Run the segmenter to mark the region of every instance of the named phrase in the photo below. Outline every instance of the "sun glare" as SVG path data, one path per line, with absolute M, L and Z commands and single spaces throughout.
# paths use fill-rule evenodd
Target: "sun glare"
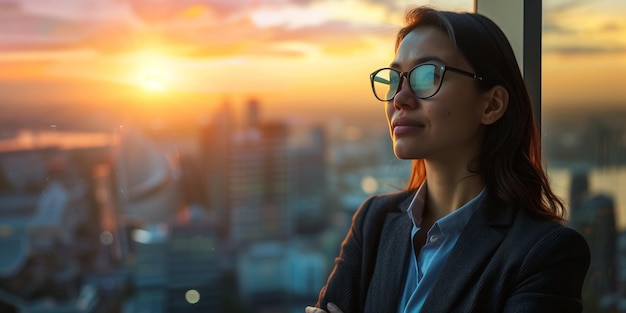
M 144 69 L 140 74 L 140 86 L 146 90 L 154 92 L 162 92 L 166 90 L 167 75 L 167 71 L 163 69 L 154 67 L 150 67 Z

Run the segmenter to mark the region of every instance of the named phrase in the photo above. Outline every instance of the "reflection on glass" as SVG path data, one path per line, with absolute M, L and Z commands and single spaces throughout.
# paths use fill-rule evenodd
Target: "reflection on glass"
M 558 193 L 569 203 L 569 225 L 582 233 L 589 243 L 592 254 L 592 261 L 583 292 L 585 312 L 620 312 L 626 309 L 626 295 L 621 287 L 625 282 L 626 264 L 625 243 L 626 215 L 624 211 L 626 200 L 626 112 L 626 94 L 619 84 L 626 73 L 626 64 L 614 61 L 624 57 L 623 53 L 608 46 L 607 38 L 622 38 L 623 28 L 615 28 L 616 23 L 622 23 L 626 14 L 626 7 L 616 1 L 603 1 L 603 4 L 579 3 L 564 7 L 549 3 L 544 6 L 543 59 L 543 150 L 549 165 L 551 179 Z M 577 23 L 572 21 L 583 12 L 587 20 L 596 19 L 603 23 Z

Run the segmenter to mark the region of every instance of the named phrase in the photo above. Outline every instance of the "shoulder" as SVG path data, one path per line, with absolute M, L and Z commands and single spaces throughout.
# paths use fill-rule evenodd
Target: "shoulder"
M 567 235 L 567 237 L 578 238 L 584 241 L 583 237 L 575 230 L 566 226 L 561 222 L 549 219 L 540 218 L 530 215 L 525 211 L 520 209 L 516 211 L 516 217 L 513 224 L 513 227 L 521 232 L 526 232 L 526 236 L 529 236 L 535 239 L 538 237 L 553 236 L 559 234 Z
M 408 205 L 412 199 L 416 191 L 417 190 L 403 190 L 405 191 L 391 192 L 393 193 L 380 194 L 371 196 L 365 200 L 362 206 L 368 205 L 373 207 L 398 208 L 405 204 Z
M 502 260 L 501 272 L 515 275 L 512 281 L 518 282 L 551 280 L 560 281 L 554 277 L 567 277 L 577 284 L 582 281 L 590 263 L 590 252 L 588 244 L 581 234 L 557 221 L 538 218 L 530 215 L 524 210 L 504 206 L 499 209 L 509 212 L 512 217 L 510 224 L 491 226 L 499 229 L 505 234 L 497 253 L 497 259 Z
M 489 199 L 486 203 L 485 209 L 482 212 L 489 226 L 506 233 L 502 246 L 504 250 L 511 254 L 511 259 L 523 260 L 532 257 L 551 254 L 553 258 L 557 254 L 565 254 L 578 255 L 584 258 L 589 254 L 589 249 L 586 241 L 581 234 L 557 221 L 538 217 L 530 215 L 526 210 Z
M 584 238 L 579 232 L 556 221 L 537 220 L 536 218 L 526 217 L 524 223 L 528 232 L 534 232 L 534 243 L 533 248 L 529 251 L 529 255 L 536 255 L 541 263 L 541 255 L 547 255 L 546 251 L 553 251 L 565 255 L 575 255 L 584 256 L 590 254 L 588 244 Z
M 506 276 L 507 283 L 501 286 L 506 300 L 505 307 L 502 311 L 563 312 L 581 312 L 580 293 L 590 262 L 590 251 L 584 238 L 578 232 L 555 221 L 544 220 L 531 217 L 522 212 L 517 212 L 515 220 L 501 250 L 500 256 L 503 262 L 499 277 Z
M 583 237 L 576 231 L 566 226 L 562 223 L 556 220 L 534 216 L 522 208 L 502 202 L 492 198 L 488 198 L 485 202 L 483 213 L 482 213 L 488 224 L 495 227 L 503 227 L 508 229 L 508 236 L 514 238 L 519 242 L 535 242 L 547 235 L 552 236 L 555 234 L 566 234 L 570 237 L 579 239 L 584 241 Z
M 407 208 L 411 201 L 416 191 L 414 190 L 406 190 L 404 191 L 374 195 L 367 198 L 361 205 L 355 214 L 355 216 L 362 215 L 373 215 L 384 214 L 392 212 L 401 212 Z
M 379 227 L 380 224 L 384 223 L 385 215 L 392 213 L 403 213 L 409 205 L 416 191 L 416 189 L 383 194 L 379 194 L 368 197 L 360 206 L 353 216 L 352 227 L 362 228 Z
M 545 258 L 574 257 L 578 258 L 582 261 L 589 259 L 590 255 L 589 247 L 585 239 L 579 232 L 556 221 L 541 219 L 530 216 L 522 210 L 519 210 L 512 226 L 511 233 L 513 236 L 515 244 L 527 247 L 526 252 L 526 260 L 533 260 L 533 263 L 537 262 L 541 263 L 545 261 Z

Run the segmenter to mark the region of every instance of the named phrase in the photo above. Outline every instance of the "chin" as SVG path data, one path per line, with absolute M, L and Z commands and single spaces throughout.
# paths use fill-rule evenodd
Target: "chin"
M 403 160 L 408 160 L 421 158 L 419 156 L 414 153 L 411 153 L 411 152 L 404 149 L 401 149 L 397 147 L 394 147 L 394 153 L 397 158 Z
M 417 159 L 423 157 L 424 151 L 425 153 L 423 143 L 413 140 L 410 138 L 392 138 L 393 148 L 394 153 L 397 158 L 402 160 Z
M 403 160 L 409 160 L 418 159 L 418 158 L 410 156 L 395 154 L 398 159 Z

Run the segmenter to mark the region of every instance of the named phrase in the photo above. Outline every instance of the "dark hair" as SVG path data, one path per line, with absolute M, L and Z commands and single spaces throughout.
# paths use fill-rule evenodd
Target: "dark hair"
M 398 32 L 396 43 L 396 52 L 403 38 L 417 27 L 426 26 L 435 27 L 448 34 L 451 42 L 466 59 L 477 73 L 486 79 L 478 82 L 478 89 L 486 91 L 497 85 L 504 87 L 509 92 L 509 103 L 506 111 L 498 121 L 486 127 L 485 137 L 479 158 L 479 168 L 469 170 L 481 175 L 484 180 L 490 196 L 511 205 L 527 210 L 531 215 L 551 219 L 562 220 L 565 212 L 564 206 L 560 199 L 553 193 L 541 164 L 541 149 L 540 138 L 529 95 L 513 51 L 505 35 L 495 23 L 481 14 L 438 11 L 428 7 L 418 7 L 406 13 L 406 26 Z M 418 188 L 426 178 L 424 160 L 414 160 L 408 189 Z

